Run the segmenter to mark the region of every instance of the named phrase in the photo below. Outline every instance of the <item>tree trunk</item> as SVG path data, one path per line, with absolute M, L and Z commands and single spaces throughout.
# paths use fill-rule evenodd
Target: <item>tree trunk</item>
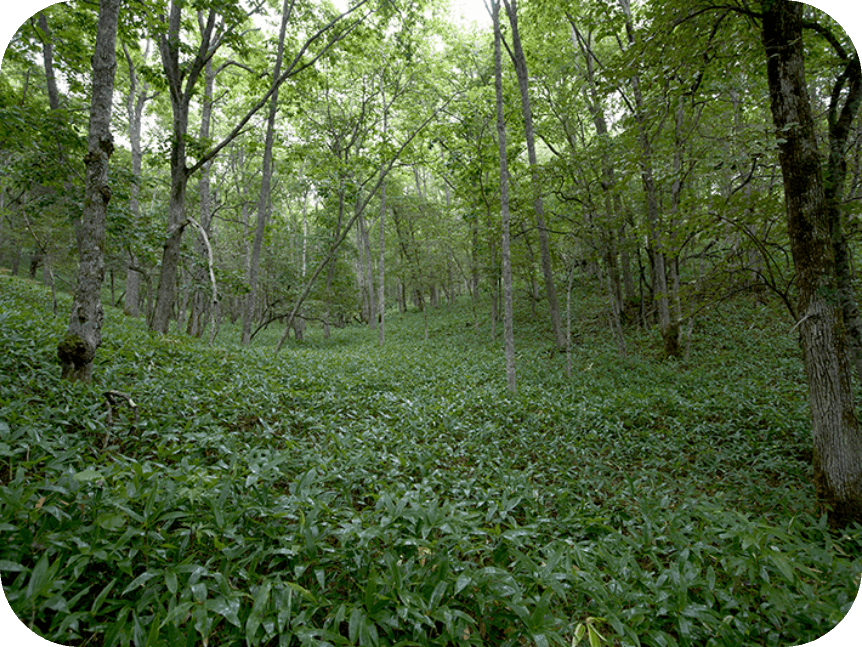
M 104 253 L 107 206 L 111 196 L 108 180 L 109 160 L 114 148 L 110 128 L 113 89 L 116 64 L 115 47 L 120 0 L 102 0 L 100 5 L 95 50 L 92 59 L 92 93 L 89 125 L 88 150 L 85 160 L 85 191 L 83 211 L 77 232 L 79 255 L 78 276 L 68 330 L 65 337 L 58 345 L 58 352 L 63 378 L 70 380 L 91 381 L 93 368 L 92 363 L 101 340 L 101 330 L 104 314 L 100 298 L 101 288 L 105 271 Z
M 620 206 L 621 202 L 618 195 L 613 192 L 616 183 L 615 170 L 607 154 L 602 154 L 602 178 L 601 183 L 605 206 L 605 223 L 600 226 L 600 245 L 605 265 L 608 291 L 610 325 L 616 340 L 620 357 L 627 358 L 627 352 L 621 319 L 623 306 L 616 242 L 614 231 L 621 218 L 621 213 L 613 208 Z M 597 136 L 603 140 L 608 140 L 608 127 L 600 103 L 594 74 L 592 44 L 584 38 L 577 29 L 574 19 L 569 15 L 574 40 L 584 56 L 588 90 L 585 94 L 587 98 L 587 109 L 591 113 Z
M 134 224 L 140 219 L 140 208 L 139 197 L 143 155 L 141 145 L 141 132 L 144 106 L 147 100 L 148 84 L 143 80 L 139 79 L 133 62 L 127 48 L 124 47 L 130 78 L 130 87 L 126 105 L 129 122 L 129 136 L 131 148 L 132 172 L 133 180 L 130 189 L 129 206 Z M 129 243 L 127 247 L 128 263 L 126 274 L 126 287 L 124 299 L 124 311 L 127 316 L 136 317 L 140 316 L 140 294 L 142 275 L 139 261 Z M 144 54 L 145 62 L 149 49 L 149 41 Z
M 210 233 L 212 217 L 212 203 L 210 181 L 211 162 L 201 168 L 198 184 L 200 221 L 200 229 L 195 240 L 195 262 L 192 272 L 191 291 L 191 304 L 187 332 L 190 336 L 198 338 L 202 336 L 206 323 L 207 314 L 210 309 L 211 302 L 204 287 L 207 277 L 207 271 L 204 263 L 212 256 L 208 238 Z M 211 122 L 215 74 L 210 59 L 205 66 L 205 76 L 204 93 L 201 110 L 200 141 L 209 140 Z
M 385 342 L 385 227 L 386 203 L 386 189 L 385 183 L 381 185 L 381 191 L 380 232 L 380 245 L 378 269 L 379 273 L 378 302 L 379 325 L 378 329 L 379 337 L 379 345 L 383 346 Z
M 564 351 L 566 345 L 565 333 L 562 327 L 560 313 L 553 277 L 548 236 L 544 215 L 544 209 L 538 173 L 538 165 L 529 93 L 529 79 L 525 56 L 521 43 L 518 28 L 516 0 L 504 0 L 512 32 L 513 51 L 511 52 L 519 84 L 530 168 L 537 226 L 540 242 L 540 254 L 552 328 L 557 348 Z
M 492 0 L 492 16 L 494 27 L 495 84 L 497 125 L 500 173 L 501 223 L 502 235 L 501 247 L 504 312 L 504 350 L 508 391 L 514 394 L 517 390 L 513 320 L 513 305 L 510 242 L 510 213 L 508 177 L 507 142 L 504 111 L 502 77 L 502 61 L 501 46 L 502 36 L 500 26 L 500 0 Z M 510 20 L 515 22 L 510 12 Z
M 812 419 L 814 483 L 819 501 L 826 508 L 831 527 L 841 528 L 853 522 L 862 522 L 862 435 L 856 414 L 844 317 L 841 305 L 835 297 L 835 255 L 832 243 L 828 203 L 826 198 L 812 112 L 805 79 L 802 22 L 803 5 L 789 0 L 772 0 L 763 3 L 762 37 L 765 48 L 772 114 L 775 128 L 779 136 L 779 158 L 783 176 L 789 237 L 797 277 L 799 329 L 808 383 Z
M 635 102 L 635 117 L 642 154 L 640 165 L 641 175 L 647 206 L 647 218 L 653 275 L 652 291 L 658 306 L 658 317 L 660 332 L 663 339 L 665 356 L 679 356 L 681 353 L 678 341 L 678 325 L 672 325 L 670 313 L 670 294 L 667 280 L 666 255 L 661 238 L 658 191 L 654 178 L 652 145 L 647 130 L 643 96 L 641 90 L 639 77 L 635 74 L 631 80 L 632 91 Z M 629 0 L 619 0 L 626 17 L 626 27 L 629 45 L 635 45 L 634 25 Z
M 186 190 L 190 173 L 186 165 L 187 159 L 186 147 L 188 128 L 189 109 L 194 87 L 204 66 L 199 54 L 191 68 L 181 68 L 180 57 L 181 29 L 183 2 L 173 2 L 170 6 L 170 13 L 166 33 L 159 38 L 159 47 L 163 68 L 168 82 L 172 113 L 172 128 L 170 165 L 171 169 L 171 184 L 168 209 L 168 225 L 163 248 L 161 268 L 151 327 L 156 333 L 167 334 L 175 296 L 181 248 L 182 235 L 187 224 L 185 220 L 185 208 Z M 208 51 L 215 15 L 211 13 L 206 33 L 202 34 L 201 50 Z
M 857 54 L 847 56 L 845 69 L 838 79 L 833 90 L 828 114 L 829 132 L 829 155 L 826 169 L 825 192 L 831 226 L 831 233 L 835 257 L 838 296 L 841 303 L 848 332 L 848 342 L 859 382 L 862 383 L 862 322 L 852 284 L 851 252 L 849 248 L 845 227 L 846 214 L 844 205 L 847 170 L 846 156 L 848 147 L 848 139 L 862 103 L 862 68 Z M 843 107 L 839 107 L 845 85 L 847 89 Z
M 277 107 L 279 93 L 278 82 L 281 72 L 287 22 L 290 15 L 291 0 L 284 0 L 276 58 L 273 73 L 272 82 L 275 87 L 270 100 L 263 159 L 260 194 L 257 207 L 257 220 L 248 277 L 249 288 L 243 313 L 242 344 L 246 346 L 250 344 L 251 325 L 257 298 L 259 266 L 264 234 L 271 206 L 271 184 L 273 168 L 272 155 Z

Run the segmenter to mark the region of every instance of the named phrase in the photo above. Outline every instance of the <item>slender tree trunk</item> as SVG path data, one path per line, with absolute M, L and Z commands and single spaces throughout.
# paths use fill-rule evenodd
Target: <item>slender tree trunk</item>
M 608 292 L 610 325 L 616 340 L 620 357 L 627 358 L 627 352 L 621 320 L 623 305 L 619 266 L 617 260 L 617 249 L 614 230 L 621 219 L 621 214 L 613 208 L 620 205 L 619 196 L 614 193 L 616 183 L 615 170 L 606 153 L 602 155 L 602 177 L 601 184 L 604 196 L 605 210 L 605 222 L 600 225 L 600 245 L 605 266 Z M 588 89 L 585 94 L 587 98 L 587 109 L 591 113 L 597 136 L 601 139 L 608 140 L 608 127 L 599 99 L 594 73 L 592 44 L 580 34 L 573 18 L 569 16 L 575 43 L 580 48 L 585 60 L 586 77 Z
M 207 297 L 204 287 L 207 276 L 207 271 L 204 264 L 212 255 L 209 239 L 212 217 L 212 205 L 210 181 L 211 163 L 207 162 L 201 169 L 198 181 L 200 224 L 198 235 L 195 240 L 196 262 L 193 269 L 193 277 L 191 283 L 192 297 L 187 332 L 190 336 L 201 337 L 204 331 L 207 314 L 210 309 L 211 302 Z M 204 93 L 201 110 L 200 140 L 205 142 L 209 139 L 211 122 L 215 73 L 210 59 L 205 66 L 205 75 Z
M 307 272 L 307 256 L 308 234 L 308 202 L 309 190 L 307 187 L 303 192 L 302 215 L 302 233 L 301 256 L 301 276 L 304 280 Z
M 377 310 L 377 302 L 375 298 L 374 280 L 373 273 L 373 259 L 370 242 L 370 236 L 363 217 L 361 216 L 357 219 L 359 235 L 361 240 L 362 250 L 361 258 L 364 262 L 364 266 L 362 270 L 367 293 L 368 313 L 368 322 L 370 329 L 377 330 L 378 323 Z
M 281 72 L 287 23 L 291 13 L 292 0 L 284 0 L 275 62 L 272 79 L 275 89 L 271 95 L 265 140 L 260 194 L 257 209 L 257 219 L 248 278 L 249 288 L 243 314 L 242 345 L 250 345 L 252 323 L 257 299 L 259 268 L 263 239 L 271 205 L 272 156 L 274 142 L 275 120 L 277 112 L 279 91 L 278 82 Z
M 171 3 L 166 33 L 159 39 L 159 48 L 171 99 L 172 119 L 172 131 L 170 165 L 171 171 L 171 182 L 168 209 L 168 224 L 163 247 L 161 267 L 151 327 L 156 332 L 167 335 L 176 292 L 182 237 L 186 226 L 185 213 L 186 190 L 190 173 L 187 167 L 187 144 L 189 109 L 194 86 L 203 68 L 203 60 L 194 70 L 181 69 L 180 52 L 183 3 L 176 1 Z M 203 35 L 202 49 L 207 50 L 215 14 L 211 13 L 208 32 Z
M 139 79 L 133 61 L 125 45 L 124 50 L 129 71 L 130 87 L 126 105 L 129 124 L 129 136 L 131 148 L 132 170 L 133 180 L 130 189 L 129 208 L 135 224 L 140 218 L 140 206 L 139 197 L 143 155 L 141 145 L 141 135 L 143 110 L 148 99 L 147 93 L 149 89 L 146 81 Z M 128 263 L 126 271 L 126 288 L 124 298 L 124 311 L 127 316 L 136 317 L 140 316 L 141 286 L 142 275 L 139 261 L 129 243 L 126 249 L 128 256 Z M 146 62 L 149 49 L 149 41 L 143 57 Z
M 114 148 L 110 128 L 113 89 L 116 65 L 115 48 L 120 0 L 102 0 L 100 4 L 95 50 L 92 59 L 92 91 L 87 154 L 85 158 L 85 191 L 83 212 L 77 231 L 79 255 L 78 276 L 67 333 L 57 347 L 63 378 L 90 382 L 92 377 L 93 361 L 97 349 L 101 342 L 101 330 L 104 314 L 100 298 L 105 269 L 104 254 L 107 208 L 111 195 L 108 179 L 109 161 Z
M 510 216 L 508 166 L 506 146 L 507 142 L 503 99 L 502 76 L 502 61 L 501 46 L 502 36 L 500 26 L 500 0 L 492 0 L 492 16 L 494 27 L 495 86 L 498 142 L 500 169 L 501 220 L 502 238 L 501 247 L 504 302 L 504 351 L 506 368 L 507 388 L 514 394 L 517 390 L 513 320 L 513 305 L 510 242 Z M 513 20 L 511 12 L 509 20 Z
M 383 346 L 385 342 L 385 241 L 385 231 L 386 201 L 386 190 L 385 183 L 381 185 L 381 202 L 379 238 L 380 245 L 378 267 L 379 274 L 378 299 L 379 327 L 378 325 L 379 341 L 379 345 Z
M 59 109 L 59 96 L 53 62 L 53 46 L 51 34 L 45 13 L 41 11 L 38 15 L 38 25 L 44 37 L 43 46 L 43 60 L 50 109 L 55 112 Z
M 566 345 L 565 333 L 562 327 L 559 306 L 554 284 L 549 241 L 544 215 L 544 209 L 538 173 L 538 167 L 529 91 L 529 78 L 525 55 L 522 46 L 518 29 L 516 0 L 502 0 L 505 5 L 511 27 L 513 48 L 511 52 L 518 80 L 522 102 L 522 109 L 531 175 L 534 207 L 540 243 L 540 254 L 552 328 L 556 345 L 560 350 L 564 350 Z
M 631 80 L 632 93 L 635 101 L 635 118 L 642 155 L 640 163 L 641 175 L 647 206 L 647 217 L 653 274 L 652 290 L 658 307 L 658 319 L 666 356 L 680 356 L 678 325 L 672 324 L 670 312 L 670 293 L 667 279 L 666 256 L 662 240 L 659 208 L 658 189 L 654 180 L 652 146 L 647 128 L 644 102 L 639 78 L 636 74 Z M 626 28 L 629 45 L 635 45 L 634 25 L 629 0 L 619 0 L 626 17 Z
M 799 330 L 807 376 L 812 419 L 814 483 L 818 498 L 827 511 L 830 524 L 837 528 L 862 520 L 862 435 L 855 408 L 844 313 L 836 297 L 835 260 L 828 203 L 825 192 L 812 112 L 805 79 L 802 22 L 803 5 L 785 0 L 763 2 L 762 38 L 765 48 L 771 105 L 775 129 L 779 134 L 779 158 L 783 175 L 788 228 L 796 275 L 800 321 L 795 325 Z

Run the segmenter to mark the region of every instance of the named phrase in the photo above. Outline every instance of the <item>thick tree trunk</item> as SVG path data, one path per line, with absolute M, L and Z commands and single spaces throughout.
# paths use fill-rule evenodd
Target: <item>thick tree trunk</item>
M 94 357 L 101 340 L 101 330 L 104 314 L 100 298 L 101 288 L 105 271 L 104 253 L 107 206 L 111 196 L 108 180 L 109 160 L 114 148 L 110 128 L 113 89 L 116 64 L 115 47 L 120 0 L 102 0 L 100 6 L 95 50 L 92 59 L 92 91 L 87 154 L 85 158 L 85 191 L 83 212 L 77 231 L 79 255 L 78 276 L 67 334 L 57 347 L 63 377 L 70 380 L 91 381 Z
M 204 66 L 203 61 L 199 55 L 192 69 L 182 69 L 180 59 L 181 29 L 183 2 L 171 2 L 166 34 L 160 38 L 159 45 L 163 68 L 168 82 L 172 111 L 171 184 L 168 209 L 168 226 L 163 247 L 162 262 L 151 327 L 156 332 L 166 335 L 174 305 L 183 231 L 187 224 L 185 217 L 185 203 L 189 171 L 186 165 L 187 159 L 186 145 L 190 102 L 195 84 Z M 207 30 L 202 36 L 202 50 L 208 50 L 214 21 L 214 13 L 211 14 Z
M 812 421 L 814 482 L 818 498 L 827 511 L 832 527 L 842 527 L 852 522 L 862 522 L 862 435 L 856 414 L 843 309 L 834 295 L 836 289 L 834 249 L 832 243 L 829 214 L 811 108 L 806 86 L 802 34 L 802 5 L 788 0 L 771 0 L 764 3 L 762 36 L 766 53 L 768 78 L 774 126 L 779 134 L 779 155 L 784 183 L 788 230 L 797 277 L 800 320 L 798 324 L 808 382 Z
M 825 193 L 828 206 L 835 260 L 838 294 L 848 331 L 848 342 L 859 382 L 862 383 L 862 321 L 852 285 L 851 255 L 845 230 L 846 215 L 844 206 L 847 169 L 846 157 L 848 146 L 848 139 L 862 103 L 862 73 L 858 53 L 846 56 L 846 64 L 833 89 L 828 115 L 829 131 L 829 153 L 825 181 Z M 839 105 L 846 85 L 846 92 L 843 107 Z

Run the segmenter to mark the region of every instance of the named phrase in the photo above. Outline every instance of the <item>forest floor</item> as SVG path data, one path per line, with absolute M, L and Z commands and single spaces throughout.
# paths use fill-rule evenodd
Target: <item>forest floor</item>
M 862 570 L 862 527 L 832 533 L 818 512 L 811 483 L 811 444 L 801 355 L 786 314 L 743 298 L 713 309 L 697 320 L 687 361 L 660 361 L 658 333 L 628 328 L 629 360 L 619 359 L 599 302 L 586 291 L 575 294 L 572 377 L 527 304 L 520 304 L 516 326 L 518 393 L 507 392 L 501 338 L 492 343 L 487 315 L 476 333 L 469 301 L 435 309 L 422 313 L 388 314 L 385 347 L 365 325 L 336 329 L 328 341 L 315 326 L 274 354 L 281 325 L 262 333 L 249 350 L 238 346 L 239 331 L 226 326 L 213 346 L 179 335 L 151 336 L 140 322 L 108 307 L 92 386 L 61 382 L 55 348 L 66 327 L 70 298 L 60 295 L 59 316 L 52 313 L 50 293 L 38 285 L 0 274 L 0 574 L 7 599 L 23 621 L 48 639 L 67 645 L 572 645 L 580 637 L 610 645 L 798 645 L 822 636 L 839 622 L 855 600 Z M 104 392 L 128 393 L 135 407 L 120 396 L 111 417 Z

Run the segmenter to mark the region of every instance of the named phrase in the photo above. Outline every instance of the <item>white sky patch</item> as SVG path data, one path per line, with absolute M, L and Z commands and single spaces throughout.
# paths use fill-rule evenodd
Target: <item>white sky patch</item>
M 480 27 L 491 26 L 491 18 L 483 0 L 451 0 L 451 14 L 456 21 L 465 24 L 474 24 Z

